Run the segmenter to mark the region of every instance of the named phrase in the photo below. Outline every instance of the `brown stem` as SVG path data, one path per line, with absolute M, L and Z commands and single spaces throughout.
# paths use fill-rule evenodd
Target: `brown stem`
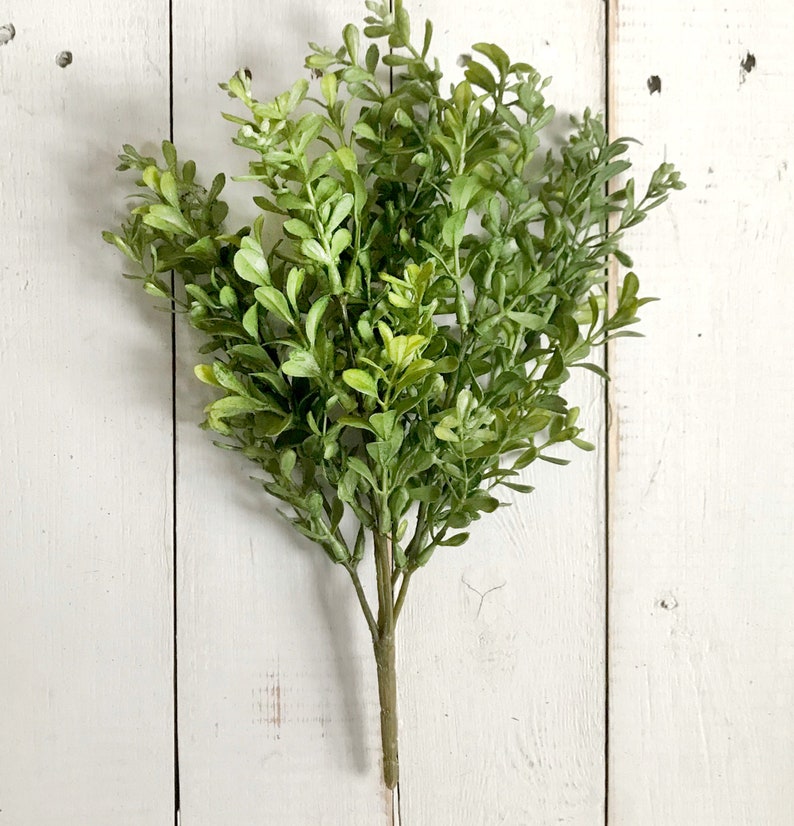
M 399 779 L 396 671 L 396 652 L 395 645 L 393 591 L 391 582 L 392 566 L 392 556 L 391 537 L 375 532 L 374 536 L 379 607 L 378 614 L 378 638 L 374 642 L 374 650 L 377 668 L 380 708 L 381 732 L 384 780 L 387 788 L 394 789 Z

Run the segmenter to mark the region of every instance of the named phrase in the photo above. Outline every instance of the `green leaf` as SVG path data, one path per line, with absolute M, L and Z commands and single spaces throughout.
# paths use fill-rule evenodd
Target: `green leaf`
M 597 364 L 585 362 L 577 362 L 571 366 L 584 368 L 594 373 L 603 379 L 609 382 L 610 377 L 604 369 Z
M 307 183 L 310 183 L 324 175 L 329 171 L 334 164 L 334 156 L 329 152 L 316 159 L 311 165 L 307 178 Z
M 313 211 L 313 207 L 309 202 L 302 199 L 290 192 L 280 193 L 276 198 L 277 207 L 283 211 L 290 210 L 302 210 Z
M 353 172 L 357 172 L 358 164 L 355 153 L 347 146 L 341 146 L 336 151 L 336 156 L 343 169 Z
M 286 214 L 284 209 L 283 209 L 268 199 L 262 196 L 254 196 L 253 201 L 259 208 L 265 211 L 281 215 Z
M 359 31 L 355 25 L 351 24 L 347 24 L 343 30 L 343 39 L 346 49 L 351 61 L 354 65 L 358 63 L 358 59 L 360 40 Z
M 410 498 L 417 501 L 431 503 L 437 501 L 441 495 L 441 489 L 436 485 L 422 485 L 407 488 Z
M 282 364 L 281 368 L 283 373 L 293 377 L 322 378 L 322 372 L 318 363 L 314 355 L 310 351 L 299 349 L 292 349 L 289 360 Z
M 205 412 L 215 418 L 222 419 L 252 413 L 263 409 L 263 403 L 253 398 L 230 395 L 213 402 L 205 408 Z
M 330 300 L 330 295 L 324 295 L 314 302 L 306 317 L 305 328 L 307 338 L 311 346 L 314 346 L 319 326 Z
M 235 311 L 237 308 L 237 297 L 235 291 L 228 285 L 224 285 L 219 292 L 219 300 L 222 306 L 231 312 Z
M 364 370 L 353 368 L 343 371 L 342 375 L 344 382 L 353 389 L 363 394 L 378 399 L 377 380 Z
M 353 125 L 353 133 L 363 140 L 371 141 L 374 143 L 379 143 L 379 137 L 368 123 L 361 121 Z
M 374 432 L 368 421 L 364 419 L 354 416 L 349 416 L 345 415 L 338 418 L 338 423 L 345 426 L 368 430 Z
M 500 502 L 494 497 L 481 490 L 477 491 L 466 499 L 466 505 L 474 507 L 476 510 L 491 513 L 498 509 Z
M 338 89 L 336 73 L 328 72 L 323 75 L 321 82 L 321 92 L 329 107 L 333 107 L 337 99 L 337 87 Z
M 185 249 L 185 253 L 194 257 L 206 263 L 213 264 L 217 261 L 217 252 L 213 238 L 206 236 L 189 245 Z
M 458 369 L 459 363 L 458 359 L 452 356 L 445 356 L 434 363 L 434 372 L 444 374 L 453 372 Z
M 284 230 L 288 233 L 303 239 L 314 238 L 316 235 L 315 230 L 305 222 L 297 218 L 288 219 L 284 224 Z
M 154 228 L 173 233 L 180 233 L 193 236 L 193 231 L 190 225 L 181 213 L 172 206 L 163 204 L 154 204 L 149 207 L 148 213 L 144 215 L 143 220 L 144 223 Z
M 221 362 L 215 361 L 211 366 L 214 375 L 219 385 L 230 391 L 238 396 L 245 397 L 250 397 L 250 394 L 245 386 L 226 365 Z
M 499 483 L 505 486 L 518 492 L 525 493 L 529 493 L 533 492 L 535 488 L 533 486 L 509 481 L 503 481 Z
M 298 310 L 298 301 L 305 277 L 305 271 L 296 267 L 292 267 L 287 278 L 286 291 L 290 303 L 297 313 Z
M 168 202 L 172 206 L 178 211 L 180 205 L 178 192 L 175 179 L 173 175 L 170 171 L 166 171 L 161 174 L 159 183 L 161 192 L 163 196 Z
M 253 303 L 245 313 L 242 320 L 242 324 L 244 328 L 253 339 L 259 341 L 258 313 L 258 305 L 254 304 Z
M 337 260 L 341 254 L 352 242 L 352 237 L 350 232 L 345 228 L 339 228 L 333 235 L 331 239 L 330 249 L 333 259 Z
M 365 65 L 368 73 L 373 74 L 377 67 L 380 55 L 378 46 L 373 42 L 368 48 L 365 58 Z
M 570 463 L 570 460 L 557 457 L 550 456 L 545 454 L 539 454 L 538 458 L 548 463 L 562 466 Z
M 479 43 L 473 44 L 472 49 L 484 55 L 489 58 L 503 76 L 507 74 L 510 66 L 510 60 L 507 54 L 500 47 L 495 44 L 483 43 Z
M 207 196 L 207 201 L 210 202 L 215 201 L 225 186 L 226 180 L 224 173 L 218 173 L 214 178 Z
M 302 102 L 309 90 L 309 82 L 304 78 L 299 78 L 293 85 L 289 93 L 289 97 L 287 103 L 287 108 L 285 114 L 291 113 Z
M 377 490 L 378 486 L 372 473 L 365 463 L 357 457 L 350 455 L 347 459 L 348 467 L 352 470 L 359 476 L 364 479 L 369 483 L 373 490 Z
M 354 202 L 354 196 L 349 193 L 345 193 L 336 204 L 326 225 L 327 231 L 332 231 L 344 221 L 350 214 L 353 208 Z
M 294 450 L 288 449 L 282 453 L 279 460 L 280 470 L 283 477 L 290 477 L 296 464 L 297 456 Z
M 159 194 L 159 187 L 160 173 L 156 166 L 151 165 L 144 169 L 142 174 L 142 178 L 145 184 L 152 190 Z
M 301 246 L 301 250 L 306 257 L 325 265 L 330 265 L 332 260 L 328 253 L 320 244 L 316 239 L 307 239 L 302 241 Z
M 474 60 L 467 62 L 465 74 L 466 79 L 473 85 L 478 86 L 486 90 L 487 92 L 492 93 L 496 91 L 496 82 L 492 74 L 485 66 Z
M 115 245 L 122 253 L 134 261 L 139 262 L 139 257 L 121 237 L 113 233 L 107 231 L 103 231 L 102 234 L 103 239 L 108 243 Z
M 444 222 L 442 229 L 442 238 L 445 244 L 450 247 L 458 247 L 463 239 L 464 229 L 465 222 L 468 214 L 466 210 L 461 210 L 452 213 Z
M 440 546 L 458 547 L 464 544 L 469 539 L 470 535 L 467 531 L 462 533 L 454 534 L 436 543 Z
M 626 274 L 623 282 L 620 297 L 620 305 L 636 297 L 639 289 L 639 280 L 635 273 L 630 272 Z
M 260 286 L 267 286 L 269 283 L 269 268 L 265 257 L 262 253 L 251 249 L 241 249 L 234 255 L 234 267 L 236 272 L 242 279 Z
M 206 292 L 203 288 L 195 284 L 185 284 L 185 290 L 187 294 L 201 305 L 208 308 L 215 308 L 217 305 Z
M 294 321 L 285 297 L 281 292 L 271 285 L 266 285 L 256 289 L 254 292 L 255 299 L 268 310 L 292 326 Z
M 559 378 L 563 373 L 565 369 L 565 365 L 563 357 L 559 350 L 555 350 L 545 369 L 541 378 L 541 382 L 550 382 Z
M 545 320 L 539 315 L 527 312 L 510 311 L 506 314 L 511 320 L 523 327 L 532 331 L 538 331 L 543 330 L 546 324 Z
M 421 54 L 423 58 L 425 58 L 429 50 L 431 44 L 433 33 L 433 24 L 428 18 L 425 23 L 425 28 L 422 51 Z
M 453 210 L 465 210 L 477 200 L 477 196 L 483 191 L 482 185 L 478 179 L 472 175 L 462 175 L 454 178 L 449 186 L 450 198 Z
M 199 380 L 206 384 L 217 387 L 222 387 L 216 376 L 211 364 L 199 364 L 194 367 L 194 373 Z

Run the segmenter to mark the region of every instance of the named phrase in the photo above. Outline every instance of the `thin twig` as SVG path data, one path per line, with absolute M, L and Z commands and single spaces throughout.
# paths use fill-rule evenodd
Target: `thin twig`
M 344 566 L 351 578 L 360 604 L 372 636 L 373 640 L 377 640 L 379 635 L 378 627 L 362 586 L 360 579 L 355 568 L 347 562 Z
M 407 569 L 404 573 L 400 589 L 394 605 L 394 622 L 396 623 L 400 613 L 407 593 L 408 587 L 413 571 L 412 569 Z

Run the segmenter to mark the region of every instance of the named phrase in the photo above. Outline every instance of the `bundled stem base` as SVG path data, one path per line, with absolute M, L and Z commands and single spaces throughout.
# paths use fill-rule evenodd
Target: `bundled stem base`
M 394 633 L 382 637 L 374 644 L 378 681 L 384 782 L 389 789 L 394 789 L 399 779 L 396 678 L 396 662 Z
M 392 544 L 390 536 L 375 532 L 374 537 L 378 598 L 378 615 L 377 628 L 373 635 L 373 641 L 378 680 L 384 781 L 388 789 L 394 789 L 399 779 L 397 699 L 396 684 L 395 616 L 392 583 Z

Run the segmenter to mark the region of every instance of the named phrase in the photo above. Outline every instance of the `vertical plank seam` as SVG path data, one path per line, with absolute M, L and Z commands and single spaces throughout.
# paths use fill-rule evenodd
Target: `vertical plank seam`
M 174 826 L 179 826 L 181 794 L 180 785 L 178 707 L 178 625 L 177 602 L 178 593 L 177 584 L 178 575 L 177 562 L 177 441 L 176 348 L 176 306 L 172 300 L 170 333 L 171 341 L 171 416 L 172 438 L 172 582 L 172 643 L 173 649 L 172 671 L 173 693 L 173 738 Z M 174 70 L 173 37 L 173 0 L 168 0 L 168 69 L 169 89 L 168 93 L 169 139 L 173 144 L 174 138 Z M 174 295 L 175 278 L 172 270 L 171 277 L 171 291 Z
M 604 826 L 610 826 L 610 761 L 611 753 L 610 728 L 611 694 L 611 659 L 610 655 L 611 625 L 610 602 L 611 580 L 611 558 L 612 512 L 613 498 L 611 494 L 614 473 L 617 466 L 614 460 L 617 451 L 616 430 L 613 426 L 613 410 L 614 394 L 610 381 L 605 383 L 604 402 L 605 430 L 604 487 L 605 528 L 604 541 L 604 586 L 605 590 L 604 601 Z M 613 140 L 614 90 L 614 80 L 612 62 L 614 54 L 614 37 L 618 0 L 604 0 L 605 110 L 605 127 L 608 140 Z M 608 307 L 613 306 L 617 285 L 617 274 L 614 257 L 607 264 L 607 281 Z M 614 361 L 613 343 L 608 341 L 605 351 L 605 369 L 608 373 Z M 607 220 L 614 223 L 614 215 L 610 215 Z M 611 188 L 607 182 L 607 194 Z
M 392 793 L 391 803 L 390 826 L 403 826 L 401 810 L 400 783 L 400 779 L 398 779 L 395 788 Z M 390 93 L 394 93 L 394 70 L 392 66 L 389 66 L 389 89 Z M 389 0 L 390 13 L 394 15 L 394 0 Z M 398 730 L 401 717 L 398 704 L 397 710 Z M 389 54 L 393 52 L 393 48 L 389 48 Z

